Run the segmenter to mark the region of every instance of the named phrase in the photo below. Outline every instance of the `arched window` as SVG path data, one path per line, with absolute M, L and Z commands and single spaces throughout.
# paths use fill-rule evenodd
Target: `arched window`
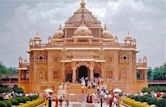
M 45 55 L 39 54 L 41 55 L 37 55 L 36 58 L 35 62 L 41 63 L 46 62 L 47 62 L 47 56 Z
M 120 62 L 124 63 L 128 63 L 129 61 L 129 55 L 125 54 L 124 54 L 120 56 Z

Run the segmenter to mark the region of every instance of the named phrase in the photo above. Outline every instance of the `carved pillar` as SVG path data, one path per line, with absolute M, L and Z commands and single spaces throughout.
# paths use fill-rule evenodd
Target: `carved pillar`
M 65 82 L 66 75 L 65 72 L 65 64 L 63 62 L 62 67 L 63 65 L 62 70 L 62 82 Z
M 72 63 L 72 71 L 73 69 L 72 78 L 72 82 L 75 82 L 76 80 L 76 68 L 75 63 Z
M 92 62 L 91 61 L 90 70 L 90 80 L 93 80 L 94 78 L 94 72 L 93 71 L 94 67 L 94 63 Z
M 106 81 L 106 80 L 105 76 L 106 78 L 105 70 L 105 63 L 102 63 L 101 68 L 101 78 L 105 79 L 103 80 Z
M 72 67 L 73 71 L 72 76 L 72 82 L 74 83 L 76 80 L 76 68 L 74 67 Z
M 90 80 L 94 80 L 94 76 L 93 67 L 90 67 Z

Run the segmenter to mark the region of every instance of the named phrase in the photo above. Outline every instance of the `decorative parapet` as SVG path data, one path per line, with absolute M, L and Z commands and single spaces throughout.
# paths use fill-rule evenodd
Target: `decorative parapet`
M 142 61 L 142 59 L 139 59 L 136 65 L 137 69 L 147 69 L 147 57 L 145 56 Z
M 46 44 L 34 45 L 30 45 L 30 49 L 35 49 L 50 48 L 61 48 L 65 47 L 66 48 L 73 47 L 77 48 L 75 47 L 82 47 L 82 46 L 91 48 L 91 47 L 95 48 L 94 47 L 102 48 L 100 47 L 107 48 L 127 48 L 125 49 L 130 48 L 136 49 L 136 45 L 130 45 L 123 43 L 107 42 L 99 42 L 101 41 L 97 42 L 93 42 L 93 40 L 90 44 L 90 42 L 75 42 L 71 40 L 70 41 L 69 43 L 68 41 L 62 42 L 52 43 Z
M 18 70 L 28 70 L 29 66 L 28 60 L 26 59 L 21 58 L 23 57 L 19 57 L 19 65 Z

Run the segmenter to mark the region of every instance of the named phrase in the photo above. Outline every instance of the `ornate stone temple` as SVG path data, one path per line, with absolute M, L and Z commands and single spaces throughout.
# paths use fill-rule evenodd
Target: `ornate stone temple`
M 41 36 L 37 33 L 29 42 L 29 48 L 28 52 L 29 56 L 29 61 L 19 57 L 19 65 L 18 69 L 19 73 L 19 85 L 23 87 L 26 92 L 41 92 L 48 87 L 52 87 L 55 91 L 60 83 L 68 81 L 72 83 L 77 83 L 81 77 L 88 77 L 89 80 L 100 77 L 104 79 L 104 83 L 108 86 L 109 89 L 119 88 L 126 91 L 133 92 L 139 91 L 143 87 L 147 86 L 147 58 L 145 57 L 137 63 L 136 60 L 136 55 L 138 52 L 136 48 L 136 40 L 128 33 L 124 39 L 124 43 L 119 43 L 118 36 L 114 35 L 110 32 L 106 26 L 102 27 L 101 22 L 95 17 L 92 14 L 86 7 L 85 3 L 81 1 L 80 7 L 65 23 L 63 27 L 61 25 L 55 32 L 52 36 L 48 37 L 48 43 L 42 43 Z M 139 78 L 136 77 L 137 71 L 139 75 Z

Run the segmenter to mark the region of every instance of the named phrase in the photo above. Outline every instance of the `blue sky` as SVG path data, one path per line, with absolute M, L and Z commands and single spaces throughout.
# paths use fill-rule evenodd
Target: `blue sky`
M 108 27 L 112 34 L 117 35 L 121 43 L 128 32 L 137 40 L 137 49 L 140 51 L 137 56 L 137 59 L 144 57 L 146 55 L 148 59 L 148 66 L 154 67 L 162 64 L 166 62 L 166 1 L 164 0 L 85 0 L 86 6 L 93 14 L 95 16 L 102 22 L 102 25 L 107 24 Z M 28 45 L 29 41 L 38 31 L 41 36 L 43 41 L 45 43 L 50 35 L 51 37 L 61 23 L 62 25 L 80 6 L 79 4 L 80 0 L 0 0 L 0 35 L 1 39 L 0 40 L 0 59 L 5 65 L 14 67 L 18 67 L 18 57 L 21 56 L 28 58 L 28 54 L 26 52 L 28 49 Z

